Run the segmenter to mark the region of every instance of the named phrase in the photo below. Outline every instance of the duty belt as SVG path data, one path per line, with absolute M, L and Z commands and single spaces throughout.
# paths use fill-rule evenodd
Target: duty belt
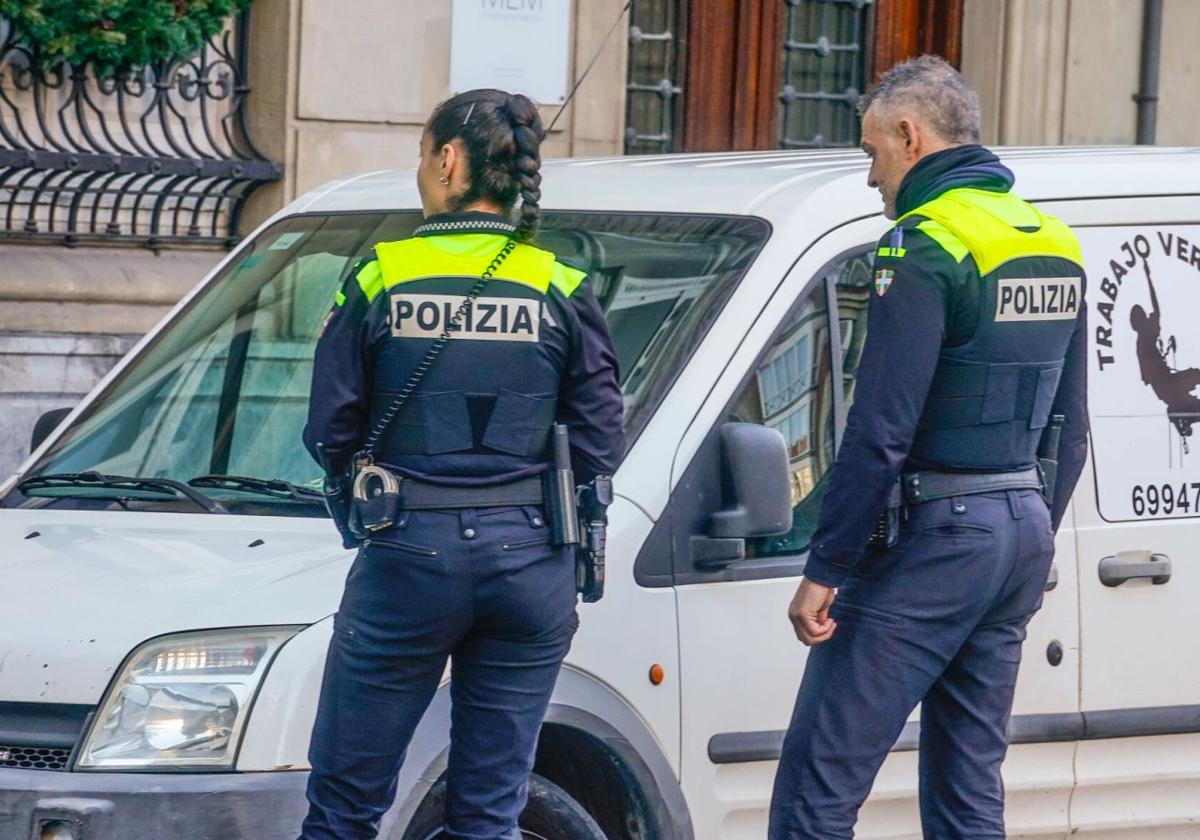
M 1043 481 L 1040 471 L 1035 467 L 1020 471 L 996 473 L 965 473 L 921 472 L 907 473 L 902 476 L 901 483 L 905 503 L 912 505 L 951 497 L 1017 489 L 1043 490 Z
M 494 507 L 544 504 L 543 480 L 540 474 L 504 484 L 489 486 L 456 486 L 438 485 L 398 476 L 400 501 L 399 506 L 401 510 L 422 510 Z

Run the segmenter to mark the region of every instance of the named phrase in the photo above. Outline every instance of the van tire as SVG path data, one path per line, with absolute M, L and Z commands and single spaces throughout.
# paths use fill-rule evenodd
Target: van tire
M 535 774 L 529 779 L 527 804 L 519 819 L 522 840 L 606 840 L 605 835 L 592 817 L 566 791 L 544 778 Z M 404 840 L 434 840 L 443 836 L 440 829 L 444 812 L 447 783 L 441 779 L 431 790 L 419 807 L 412 821 L 402 835 Z

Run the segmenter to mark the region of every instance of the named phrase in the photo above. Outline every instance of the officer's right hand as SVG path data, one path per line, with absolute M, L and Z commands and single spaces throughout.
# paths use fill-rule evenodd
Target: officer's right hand
M 837 591 L 805 578 L 801 583 L 788 609 L 788 615 L 793 625 L 797 638 L 806 645 L 810 646 L 822 643 L 829 640 L 836 629 L 836 622 L 828 615 Z

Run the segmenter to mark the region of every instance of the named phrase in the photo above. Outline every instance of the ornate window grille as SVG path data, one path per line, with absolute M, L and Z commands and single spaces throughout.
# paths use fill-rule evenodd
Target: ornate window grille
M 103 80 L 64 65 L 51 72 L 41 72 L 27 49 L 14 42 L 9 24 L 0 20 L 0 239 L 48 240 L 64 244 L 113 243 L 159 247 L 189 244 L 230 246 L 237 241 L 238 219 L 247 197 L 262 184 L 281 178 L 282 168 L 255 148 L 245 123 L 248 10 L 232 19 L 229 26 L 190 60 L 164 62 L 136 73 Z
M 630 15 L 625 154 L 672 152 L 678 150 L 678 125 L 681 88 L 679 78 L 684 66 L 681 60 L 683 13 L 683 0 L 632 0 Z
M 863 88 L 867 14 L 871 0 L 784 0 L 787 6 L 782 61 L 782 78 L 779 146 L 785 148 L 851 147 L 859 143 L 859 128 L 855 106 Z

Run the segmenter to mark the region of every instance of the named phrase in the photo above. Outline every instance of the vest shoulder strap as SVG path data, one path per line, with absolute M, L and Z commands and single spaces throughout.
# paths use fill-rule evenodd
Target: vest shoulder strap
M 569 298 L 575 292 L 586 277 L 584 272 L 557 262 L 555 262 L 553 270 L 550 276 L 550 284 L 555 288 L 565 297 Z
M 902 216 L 899 221 L 910 216 L 921 216 L 934 221 L 958 239 L 974 259 L 981 276 L 987 275 L 1003 264 L 1014 259 L 1041 256 L 1062 258 L 1083 266 L 1078 241 L 1066 225 L 1010 193 L 994 193 L 968 188 L 957 188 L 949 191 Z
M 360 265 L 355 275 L 355 279 L 367 301 L 371 303 L 383 288 L 382 275 L 379 260 L 371 259 Z
M 425 278 L 455 276 L 478 277 L 487 268 L 498 252 L 500 237 L 489 234 L 460 234 L 437 237 L 443 242 L 434 243 L 430 238 L 418 237 L 391 242 L 378 243 L 374 249 L 380 270 L 379 292 L 399 284 Z M 548 289 L 556 262 L 553 254 L 522 243 L 514 249 L 500 268 L 495 280 L 517 283 L 534 289 L 544 294 Z
M 915 227 L 930 238 L 951 256 L 955 263 L 961 262 L 969 253 L 967 246 L 945 226 L 932 218 L 927 218 L 921 220 Z

